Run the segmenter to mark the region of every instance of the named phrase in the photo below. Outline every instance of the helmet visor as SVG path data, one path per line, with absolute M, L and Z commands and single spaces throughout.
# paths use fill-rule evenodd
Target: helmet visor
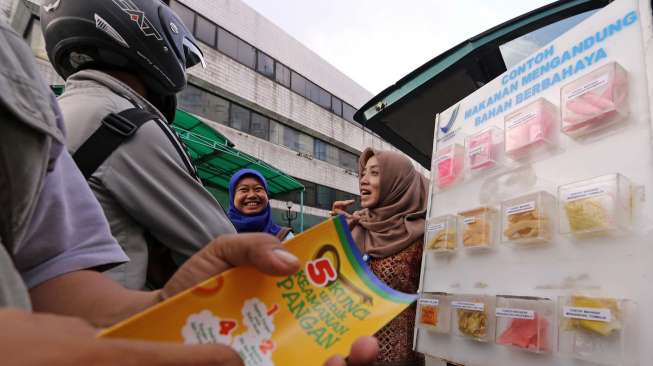
M 206 68 L 206 63 L 204 59 L 202 51 L 190 40 L 185 36 L 182 43 L 185 61 L 186 68 L 189 68 L 201 63 L 203 68 Z

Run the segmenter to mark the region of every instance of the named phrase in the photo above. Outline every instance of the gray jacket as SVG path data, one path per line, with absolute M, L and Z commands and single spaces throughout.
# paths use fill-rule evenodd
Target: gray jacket
M 175 262 L 179 264 L 219 235 L 235 233 L 234 228 L 220 205 L 211 195 L 188 171 L 180 155 L 163 131 L 164 118 L 155 107 L 122 82 L 100 71 L 88 70 L 76 73 L 67 79 L 64 93 L 59 99 L 67 129 L 67 146 L 72 155 L 100 125 L 102 119 L 110 113 L 117 113 L 135 106 L 146 109 L 160 116 L 161 121 L 148 121 L 126 142 L 116 149 L 88 180 L 106 215 L 113 234 L 129 257 L 130 262 L 115 268 L 109 272 L 110 276 L 130 289 L 142 289 L 145 284 L 148 262 L 148 250 L 144 234 L 147 230 L 163 244 L 171 249 Z

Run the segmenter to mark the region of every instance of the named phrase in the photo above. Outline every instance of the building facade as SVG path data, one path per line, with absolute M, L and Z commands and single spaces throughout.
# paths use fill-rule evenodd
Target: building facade
M 303 197 L 305 228 L 325 219 L 334 200 L 358 199 L 357 159 L 363 148 L 395 149 L 390 145 L 354 121 L 353 116 L 357 108 L 373 96 L 366 90 L 274 24 L 240 0 L 171 0 L 167 1 L 197 38 L 208 62 L 206 70 L 196 67 L 190 71 L 188 88 L 179 95 L 179 107 L 199 117 L 235 143 L 236 148 L 267 162 L 299 180 L 305 187 Z M 31 45 L 46 78 L 52 84 L 64 83 L 54 73 L 47 60 L 38 15 L 38 2 L 31 0 L 0 0 L 0 11 Z M 273 198 L 272 203 L 275 221 L 287 225 L 287 201 L 295 202 L 290 211 L 299 212 L 300 195 L 296 192 Z M 296 231 L 300 228 L 296 218 L 292 223 Z

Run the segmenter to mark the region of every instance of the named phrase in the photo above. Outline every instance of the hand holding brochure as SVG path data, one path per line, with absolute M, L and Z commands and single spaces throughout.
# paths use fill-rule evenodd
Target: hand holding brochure
M 415 295 L 402 293 L 389 288 L 372 274 L 353 241 L 343 217 L 335 217 L 285 242 L 285 248 L 298 257 L 301 264 L 299 272 L 286 277 L 275 277 L 263 274 L 251 268 L 235 268 L 208 280 L 102 332 L 100 337 L 166 341 L 189 344 L 223 343 L 238 351 L 247 366 L 320 364 L 334 354 L 347 354 L 353 341 L 360 336 L 373 334 L 417 299 Z

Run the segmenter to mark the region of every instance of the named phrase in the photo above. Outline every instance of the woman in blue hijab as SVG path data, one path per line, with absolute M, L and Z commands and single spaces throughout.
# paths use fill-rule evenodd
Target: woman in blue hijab
M 266 232 L 279 238 L 279 240 L 284 241 L 293 237 L 293 235 L 290 228 L 279 226 L 272 221 L 271 212 L 268 195 L 268 188 L 266 180 L 258 171 L 250 169 L 242 169 L 237 172 L 231 177 L 229 185 L 229 194 L 230 200 L 228 214 L 238 233 L 251 232 Z

